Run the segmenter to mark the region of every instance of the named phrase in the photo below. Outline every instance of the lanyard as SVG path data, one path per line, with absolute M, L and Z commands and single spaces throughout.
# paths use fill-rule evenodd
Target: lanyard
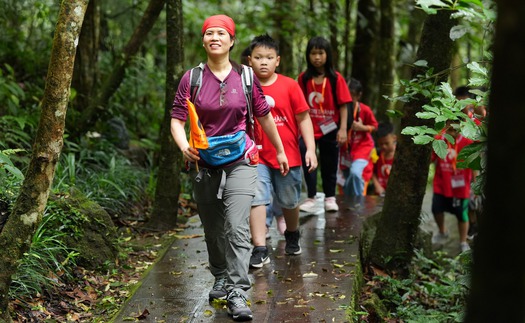
M 321 99 L 319 103 L 318 101 L 320 109 L 322 114 L 324 115 L 323 105 L 324 101 L 324 95 L 325 91 L 326 83 L 327 78 L 325 76 L 323 79 L 321 94 Z M 313 77 L 312 79 L 312 86 L 314 91 L 316 91 L 316 87 Z
M 457 149 L 458 144 L 458 140 L 455 140 L 454 148 L 447 140 L 448 149 L 453 148 L 455 152 L 454 157 L 451 162 L 454 173 L 456 172 L 457 157 L 458 153 L 458 147 Z

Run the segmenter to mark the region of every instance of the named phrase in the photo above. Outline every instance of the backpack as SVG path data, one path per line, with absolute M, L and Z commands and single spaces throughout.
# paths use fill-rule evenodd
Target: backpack
M 253 116 L 252 103 L 253 74 L 253 69 L 241 63 L 241 68 L 240 72 L 238 71 L 241 76 L 242 85 L 244 92 L 247 104 L 247 124 L 246 131 L 252 140 L 255 141 L 255 121 Z M 190 74 L 190 89 L 191 101 L 195 103 L 195 99 L 200 91 L 202 83 L 202 76 L 204 68 L 204 64 L 200 63 L 199 65 L 191 69 Z

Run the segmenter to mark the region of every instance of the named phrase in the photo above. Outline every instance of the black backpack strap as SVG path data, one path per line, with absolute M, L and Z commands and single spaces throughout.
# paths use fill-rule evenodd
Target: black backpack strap
M 245 65 L 241 65 L 242 67 L 241 72 L 242 84 L 247 104 L 247 117 L 248 124 L 246 125 L 250 127 L 247 128 L 248 133 L 253 140 L 255 140 L 254 135 L 254 120 L 252 102 L 253 77 L 253 69 L 250 67 Z
M 204 68 L 204 64 L 200 63 L 199 65 L 191 69 L 190 74 L 190 97 L 191 95 L 190 101 L 194 103 L 197 96 L 200 91 L 202 83 L 202 76 Z

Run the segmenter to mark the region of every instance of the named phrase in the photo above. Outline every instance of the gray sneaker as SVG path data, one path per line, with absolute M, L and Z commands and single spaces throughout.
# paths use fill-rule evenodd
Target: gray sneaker
M 286 241 L 285 252 L 290 255 L 298 255 L 302 252 L 299 241 L 300 239 L 300 232 L 298 228 L 295 232 L 290 232 L 286 230 L 284 234 L 285 236 Z
M 234 290 L 228 293 L 227 300 L 227 311 L 232 317 L 234 321 L 248 321 L 252 320 L 253 316 L 251 311 L 247 304 L 246 297 L 238 291 Z
M 219 277 L 215 279 L 215 282 L 212 289 L 209 293 L 209 302 L 211 302 L 216 299 L 226 299 L 227 293 L 225 286 L 227 278 L 225 277 Z

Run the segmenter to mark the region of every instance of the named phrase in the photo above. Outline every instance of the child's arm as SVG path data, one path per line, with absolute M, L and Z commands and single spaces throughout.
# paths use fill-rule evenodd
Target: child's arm
M 308 168 L 308 172 L 314 171 L 317 167 L 318 163 L 316 155 L 316 149 L 313 127 L 308 110 L 303 112 L 295 115 L 299 130 L 302 136 L 306 146 L 305 161 Z
M 274 147 L 276 148 L 276 153 L 277 160 L 280 166 L 281 175 L 285 176 L 289 171 L 289 166 L 282 142 L 279 135 L 273 118 L 271 112 L 266 115 L 262 117 L 257 117 L 257 120 L 259 123 Z
M 374 187 L 375 190 L 378 195 L 383 196 L 385 192 L 385 188 L 383 188 L 379 182 L 379 181 L 376 174 L 375 175 L 375 171 L 372 177 L 372 179 Z
M 347 131 L 347 127 L 348 113 L 347 104 L 344 104 L 339 107 L 340 118 L 339 123 L 340 121 L 340 127 L 337 133 L 337 135 L 336 139 L 340 146 L 344 145 L 347 141 L 347 135 L 348 137 Z

